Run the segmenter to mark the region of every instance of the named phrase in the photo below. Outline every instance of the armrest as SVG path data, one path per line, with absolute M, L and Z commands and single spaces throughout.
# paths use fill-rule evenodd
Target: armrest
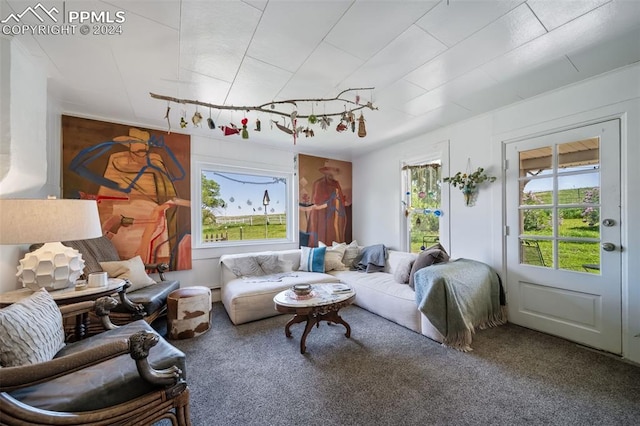
M 160 277 L 161 281 L 166 281 L 164 274 L 165 271 L 169 270 L 169 265 L 166 263 L 156 263 L 152 264 L 146 264 L 144 265 L 147 270 L 151 270 L 153 272 L 158 273 L 159 277 Z
M 124 280 L 126 281 L 121 291 L 118 293 L 120 298 L 121 303 L 126 307 L 128 311 L 132 313 L 134 317 L 138 319 L 142 318 L 147 315 L 147 313 L 144 308 L 143 304 L 135 304 L 128 298 L 126 294 L 126 290 L 131 286 L 131 282 L 128 280 Z
M 128 339 L 122 339 L 117 341 L 113 341 L 81 352 L 58 358 L 46 362 L 35 364 L 13 367 L 5 367 L 0 369 L 0 391 L 6 392 L 48 381 L 56 378 L 82 369 L 121 355 L 129 353 L 129 344 Z

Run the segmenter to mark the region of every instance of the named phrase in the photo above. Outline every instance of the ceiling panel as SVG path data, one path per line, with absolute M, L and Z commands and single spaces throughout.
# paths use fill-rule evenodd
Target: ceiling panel
M 268 3 L 248 50 L 247 55 L 257 59 L 292 72 L 296 71 L 319 44 L 335 23 L 351 4 L 347 1 L 334 1 L 321 3 L 304 1 L 277 1 Z
M 523 4 L 463 41 L 408 75 L 406 79 L 426 89 L 432 89 L 469 71 L 540 36 L 546 32 L 527 6 Z
M 436 0 L 425 0 L 419 1 L 403 2 L 401 6 L 397 1 L 356 1 L 348 10 L 327 36 L 325 41 L 334 45 L 353 55 L 365 60 L 368 59 L 402 33 L 420 17 L 439 2 Z
M 459 1 L 441 2 L 415 23 L 449 47 L 453 46 L 474 33 L 480 30 L 492 22 L 524 2 L 524 0 L 481 1 L 473 0 L 457 0 Z
M 158 0 L 154 1 L 153 7 L 149 7 L 149 0 L 109 0 L 101 2 L 103 3 L 99 10 L 105 10 L 109 7 L 112 6 L 119 10 L 127 10 L 126 17 L 127 21 L 131 19 L 131 15 L 135 14 L 148 20 L 153 21 L 159 24 L 167 26 L 176 30 L 180 30 L 180 24 L 181 6 L 180 2 L 163 0 Z
M 279 99 L 302 98 L 330 96 L 338 95 L 335 88 L 340 82 L 362 65 L 362 60 L 343 51 L 327 43 L 322 42 L 313 53 L 305 62 L 282 90 L 277 94 Z
M 446 49 L 444 45 L 423 30 L 416 26 L 412 25 L 384 48 L 376 54 L 354 73 L 343 82 L 342 87 L 374 86 L 378 89 L 385 88 L 426 62 L 435 57 Z
M 225 104 L 230 105 L 243 105 L 247 106 L 263 104 L 272 101 L 274 93 L 278 93 L 291 77 L 292 73 L 252 58 L 246 57 L 243 62 L 237 76 L 234 84 L 226 100 Z
M 374 93 L 374 100 L 378 103 L 387 106 L 399 109 L 406 103 L 415 98 L 426 93 L 426 90 L 418 86 L 403 79 L 400 79 L 391 85 L 381 90 L 376 89 Z
M 548 31 L 552 30 L 595 9 L 600 6 L 612 0 L 564 0 L 560 1 L 538 0 L 527 0 L 527 3 Z
M 183 0 L 180 45 L 180 67 L 230 82 L 234 79 L 261 16 L 260 10 L 241 2 L 225 2 L 223 8 L 219 3 L 216 8 L 212 3 Z

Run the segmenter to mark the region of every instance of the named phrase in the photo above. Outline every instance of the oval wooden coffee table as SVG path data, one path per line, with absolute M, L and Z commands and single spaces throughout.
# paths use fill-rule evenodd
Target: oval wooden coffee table
M 278 293 L 274 298 L 275 308 L 278 312 L 295 315 L 285 326 L 285 334 L 287 338 L 291 337 L 290 327 L 294 324 L 306 321 L 306 325 L 300 341 L 300 351 L 303 355 L 306 350 L 306 338 L 314 325 L 319 326 L 320 321 L 325 321 L 332 323 L 341 324 L 345 326 L 346 330 L 345 336 L 349 339 L 351 331 L 350 325 L 338 315 L 338 311 L 343 307 L 351 304 L 355 298 L 356 294 L 352 289 L 342 292 L 334 293 L 334 284 L 313 284 L 310 296 L 304 297 L 297 297 L 293 291 L 289 289 Z

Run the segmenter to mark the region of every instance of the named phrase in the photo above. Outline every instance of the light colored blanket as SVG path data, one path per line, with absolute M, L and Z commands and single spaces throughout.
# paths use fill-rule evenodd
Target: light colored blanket
M 444 344 L 463 351 L 470 351 L 473 334 L 476 328 L 482 329 L 507 323 L 506 310 L 504 304 L 504 296 L 498 275 L 491 267 L 481 262 L 467 259 L 459 259 L 454 261 L 432 265 L 416 272 L 415 279 L 416 301 L 420 310 L 444 337 Z

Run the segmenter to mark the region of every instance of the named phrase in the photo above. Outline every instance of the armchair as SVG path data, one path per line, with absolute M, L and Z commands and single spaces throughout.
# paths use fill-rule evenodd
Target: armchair
M 95 302 L 86 302 L 58 307 L 46 291 L 40 291 L 22 301 L 0 310 L 0 341 L 2 345 L 0 356 L 0 423 L 8 425 L 113 425 L 149 425 L 166 418 L 174 425 L 190 425 L 189 392 L 186 382 L 184 354 L 158 335 L 145 321 L 139 320 L 120 327 L 114 325 L 109 319 L 109 308 L 117 303 L 112 297 L 104 297 Z M 25 355 L 24 350 L 13 348 L 25 340 L 37 341 L 38 337 L 48 335 L 47 328 L 62 328 L 62 319 L 89 311 L 95 311 L 101 322 L 108 330 L 92 337 L 65 345 L 51 358 L 39 362 L 23 361 L 34 359 L 28 354 L 22 358 L 11 354 Z M 25 319 L 55 310 L 59 310 L 59 318 L 46 318 L 29 324 L 17 333 L 13 344 L 11 334 L 15 327 L 17 315 Z M 38 351 L 45 345 L 40 344 L 31 348 Z M 46 337 L 47 341 L 56 340 L 56 337 Z M 54 329 L 54 336 L 60 334 Z
M 176 280 L 166 280 L 164 274 L 169 266 L 165 264 L 145 264 L 145 268 L 153 273 L 158 273 L 161 282 L 140 289 L 130 288 L 120 294 L 121 303 L 111 310 L 110 317 L 113 323 L 117 325 L 123 325 L 142 318 L 149 324 L 162 315 L 166 314 L 167 306 L 167 296 L 174 290 L 180 288 L 180 282 Z M 113 244 L 108 238 L 103 236 L 98 238 L 63 242 L 63 244 L 79 251 L 82 255 L 85 265 L 84 271 L 86 275 L 95 272 L 104 271 L 99 262 L 112 262 L 121 260 Z

